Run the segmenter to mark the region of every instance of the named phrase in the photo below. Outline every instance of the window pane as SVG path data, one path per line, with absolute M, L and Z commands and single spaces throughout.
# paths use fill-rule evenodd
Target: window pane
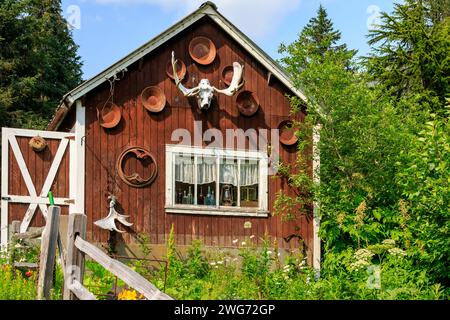
M 238 164 L 236 159 L 229 159 L 225 158 L 220 160 L 220 183 L 219 187 L 220 191 L 220 199 L 219 204 L 222 206 L 237 206 L 237 198 L 238 176 Z
M 194 157 L 190 155 L 189 156 L 183 155 L 177 155 L 175 158 L 175 204 L 194 204 Z
M 259 193 L 259 166 L 257 160 L 241 160 L 240 177 L 240 207 L 259 207 L 259 201 L 258 197 Z
M 216 158 L 212 157 L 207 157 L 199 156 L 197 159 L 197 198 L 197 205 L 205 205 L 216 206 L 216 184 L 217 180 L 216 177 L 217 173 Z

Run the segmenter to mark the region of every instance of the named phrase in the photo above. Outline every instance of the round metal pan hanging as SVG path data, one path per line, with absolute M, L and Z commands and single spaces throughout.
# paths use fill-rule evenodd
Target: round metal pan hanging
M 32 137 L 29 142 L 29 146 L 31 147 L 33 151 L 37 152 L 41 152 L 47 147 L 47 143 L 45 139 L 39 136 L 34 136 L 36 137 Z
M 192 39 L 189 44 L 189 53 L 192 59 L 196 62 L 202 65 L 207 65 L 211 64 L 214 60 L 216 56 L 216 48 L 213 41 L 206 37 L 200 36 Z
M 221 72 L 222 79 L 225 84 L 229 86 L 231 83 L 233 77 L 234 71 L 233 66 L 229 65 L 227 66 L 225 66 L 222 70 L 222 74 Z
M 123 151 L 120 155 L 117 161 L 116 167 L 119 177 L 128 185 L 132 187 L 138 188 L 142 188 L 147 186 L 151 184 L 156 178 L 158 173 L 158 169 L 156 161 L 154 157 L 151 152 L 142 147 L 136 146 L 131 146 Z M 124 171 L 125 160 L 130 157 L 134 157 L 140 161 L 147 164 L 147 167 L 151 168 L 151 171 L 148 177 L 142 177 L 138 173 L 126 174 Z
M 144 89 L 141 94 L 142 102 L 144 107 L 149 111 L 154 113 L 161 112 L 164 108 L 166 104 L 166 97 L 164 93 L 160 87 L 156 86 L 151 86 Z
M 259 100 L 256 94 L 250 91 L 242 91 L 237 95 L 236 100 L 236 104 L 241 114 L 248 117 L 253 115 L 258 111 L 259 105 Z
M 174 62 L 176 63 L 176 68 L 178 77 L 180 81 L 182 81 L 186 75 L 186 71 L 187 71 L 185 63 L 180 59 L 178 59 Z M 166 65 L 166 73 L 171 79 L 175 79 L 174 75 L 173 74 L 173 67 L 171 61 L 169 60 Z
M 118 125 L 121 119 L 121 110 L 116 104 L 109 102 L 105 102 L 107 103 L 102 103 L 98 105 L 96 109 L 97 111 L 97 117 L 100 125 L 105 128 L 112 128 Z
M 296 144 L 298 140 L 298 138 L 295 134 L 296 130 L 293 127 L 293 122 L 290 120 L 284 120 L 279 123 L 278 127 L 280 134 L 280 142 L 285 145 L 287 146 L 291 146 Z

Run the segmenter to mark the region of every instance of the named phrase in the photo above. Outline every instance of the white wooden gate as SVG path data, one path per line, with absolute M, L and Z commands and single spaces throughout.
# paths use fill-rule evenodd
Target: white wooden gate
M 30 130 L 9 128 L 2 128 L 1 185 L 1 220 L 0 227 L 1 247 L 7 246 L 8 238 L 8 231 L 9 219 L 8 208 L 10 203 L 19 203 L 29 205 L 25 213 L 20 228 L 21 232 L 26 232 L 38 207 L 45 218 L 47 214 L 47 208 L 49 204 L 48 193 L 50 191 L 64 156 L 70 150 L 68 183 L 69 187 L 69 198 L 54 197 L 55 204 L 62 206 L 69 206 L 69 213 L 84 213 L 84 149 L 83 144 L 84 126 L 77 122 L 72 133 L 63 132 Z M 17 138 L 22 137 L 30 138 L 35 136 L 39 136 L 45 139 L 60 140 L 59 145 L 52 159 L 52 163 L 45 179 L 41 190 L 37 190 L 26 164 L 24 157 L 18 143 Z M 29 195 L 17 194 L 10 194 L 10 181 L 11 167 L 10 158 L 12 155 L 15 159 Z

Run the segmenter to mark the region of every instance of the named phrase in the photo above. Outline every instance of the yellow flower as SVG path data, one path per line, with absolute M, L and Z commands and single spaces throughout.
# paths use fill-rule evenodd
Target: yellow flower
M 118 294 L 118 300 L 140 300 L 144 298 L 144 297 L 141 293 L 138 297 L 138 293 L 134 290 L 124 290 Z

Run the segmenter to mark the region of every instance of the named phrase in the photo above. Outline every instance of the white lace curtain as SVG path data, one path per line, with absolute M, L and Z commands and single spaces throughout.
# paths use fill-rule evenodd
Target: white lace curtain
M 203 158 L 199 157 L 197 161 L 197 184 L 204 184 L 211 183 L 216 181 L 216 162 L 215 158 Z M 187 157 L 178 157 L 175 166 L 175 181 L 190 184 L 194 184 L 194 159 Z M 259 174 L 257 161 L 241 161 L 240 180 L 240 186 L 247 186 L 254 185 L 259 183 Z M 238 167 L 236 162 L 225 162 L 220 164 L 220 183 L 229 184 L 236 186 L 238 185 Z

